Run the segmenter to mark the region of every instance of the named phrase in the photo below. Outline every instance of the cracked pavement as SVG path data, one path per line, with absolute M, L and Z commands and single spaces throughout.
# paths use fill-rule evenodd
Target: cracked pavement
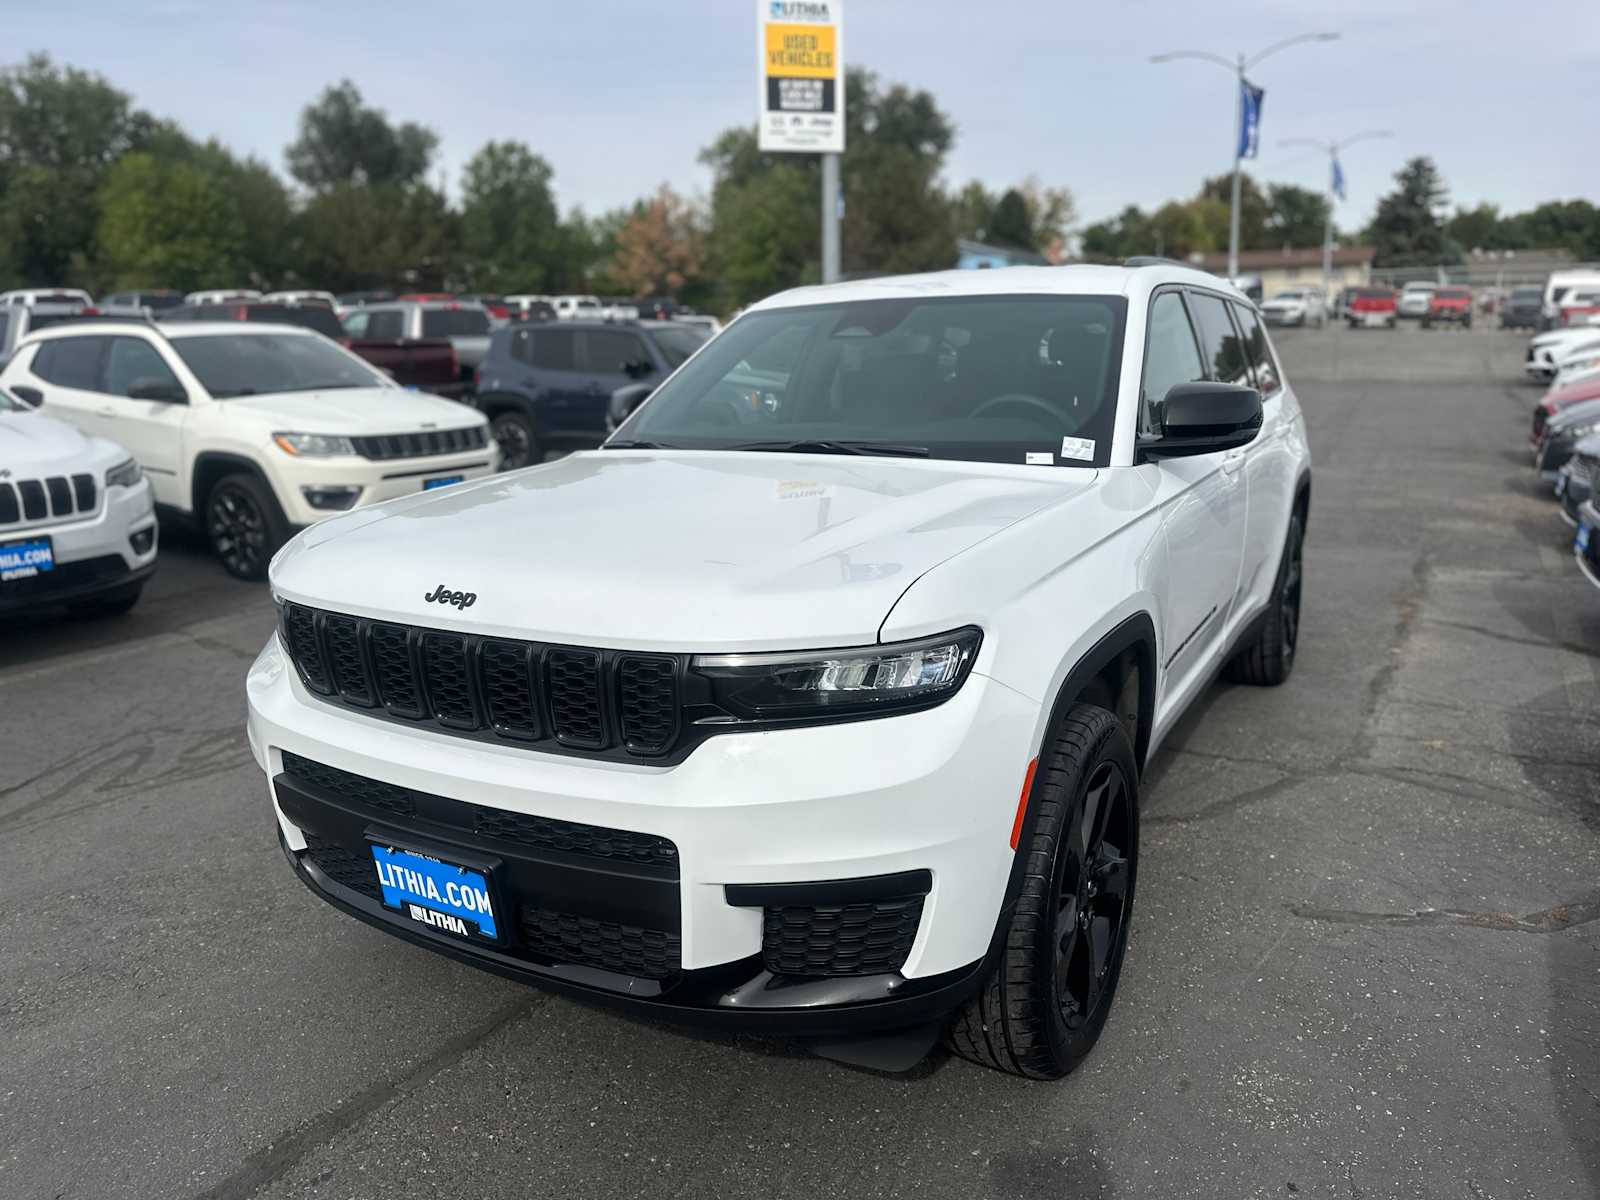
M 0 1197 L 376 1197 L 434 1195 L 1078 1197 L 1600 1197 L 1600 598 L 1571 565 L 1568 531 L 1534 483 L 1523 447 L 1534 390 L 1517 382 L 1523 339 L 1489 330 L 1423 333 L 1409 326 L 1396 332 L 1287 331 L 1278 346 L 1307 411 L 1317 463 L 1306 559 L 1304 638 L 1294 678 L 1276 692 L 1215 685 L 1148 769 L 1133 944 L 1104 1040 L 1081 1070 L 1059 1085 L 1024 1084 L 942 1056 L 897 1079 L 831 1065 L 781 1043 L 694 1035 L 551 998 L 388 939 L 317 902 L 283 866 L 243 733 L 242 672 L 272 626 L 266 592 L 230 581 L 186 539 L 167 537 L 160 574 L 129 619 L 95 625 L 12 619 L 0 632 L 0 905 Z

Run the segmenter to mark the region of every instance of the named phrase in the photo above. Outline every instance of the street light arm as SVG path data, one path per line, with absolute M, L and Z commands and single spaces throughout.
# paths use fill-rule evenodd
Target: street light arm
M 1215 63 L 1235 74 L 1238 70 L 1238 64 L 1219 55 L 1210 52 L 1193 50 L 1181 50 L 1152 56 L 1149 61 L 1154 64 L 1164 63 L 1180 59 L 1195 59 Z
M 1300 146 L 1314 147 L 1320 150 L 1332 152 L 1335 148 L 1334 144 L 1309 137 L 1293 137 L 1279 140 L 1276 144 L 1281 148 Z
M 1340 35 L 1335 32 L 1322 32 L 1294 36 L 1273 44 L 1246 61 L 1244 65 L 1247 70 L 1276 52 L 1297 44 L 1314 41 L 1326 41 L 1337 40 Z
M 1336 143 L 1332 147 L 1335 152 L 1354 143 L 1366 140 L 1388 139 L 1394 136 L 1393 132 L 1388 130 L 1372 130 L 1355 134 Z

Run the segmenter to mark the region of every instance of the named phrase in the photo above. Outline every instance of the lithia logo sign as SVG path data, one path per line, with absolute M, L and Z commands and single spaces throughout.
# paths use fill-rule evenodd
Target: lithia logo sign
M 829 4 L 815 0 L 771 0 L 770 7 L 771 20 L 790 20 L 824 22 L 829 22 L 832 18 Z
M 424 601 L 429 602 L 452 605 L 460 610 L 473 605 L 477 598 L 475 593 L 450 590 L 441 582 L 432 593 L 424 595 Z

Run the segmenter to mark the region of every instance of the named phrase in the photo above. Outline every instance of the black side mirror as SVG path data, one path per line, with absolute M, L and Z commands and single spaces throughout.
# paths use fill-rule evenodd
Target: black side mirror
M 653 385 L 645 384 L 630 384 L 612 391 L 608 406 L 607 421 L 608 432 L 614 432 L 649 396 L 654 390 Z
M 172 381 L 148 377 L 134 379 L 129 386 L 127 394 L 130 398 L 168 403 L 186 404 L 189 398 L 182 386 Z
M 1242 447 L 1255 439 L 1262 425 L 1263 413 L 1260 394 L 1255 388 L 1215 382 L 1193 382 L 1174 385 L 1152 413 L 1155 432 L 1139 436 L 1138 448 L 1142 459 L 1155 459 L 1213 453 Z
M 27 385 L 16 385 L 9 389 L 10 393 L 34 408 L 38 408 L 44 404 L 44 396 L 40 390 Z

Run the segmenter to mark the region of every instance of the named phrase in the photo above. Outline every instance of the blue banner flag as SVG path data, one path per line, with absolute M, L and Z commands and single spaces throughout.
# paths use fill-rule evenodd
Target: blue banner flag
M 1241 158 L 1256 158 L 1258 153 L 1261 111 L 1264 90 L 1241 78 L 1241 120 L 1237 156 Z
M 1332 161 L 1332 170 L 1331 189 L 1334 195 L 1342 202 L 1346 197 L 1345 188 L 1345 181 L 1341 166 L 1335 157 Z

